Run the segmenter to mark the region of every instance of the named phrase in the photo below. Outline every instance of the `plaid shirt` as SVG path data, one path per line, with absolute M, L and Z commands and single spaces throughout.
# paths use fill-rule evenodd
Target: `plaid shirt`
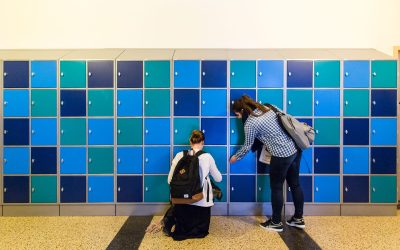
M 249 115 L 249 116 L 244 125 L 245 140 L 244 144 L 235 154 L 238 160 L 242 159 L 250 150 L 255 138 L 259 139 L 266 147 L 271 154 L 276 157 L 288 157 L 292 155 L 297 152 L 297 150 L 294 142 L 282 129 L 278 122 L 278 118 L 276 114 L 271 110 L 260 116 L 255 116 Z M 257 109 L 253 112 L 258 115 L 263 113 Z

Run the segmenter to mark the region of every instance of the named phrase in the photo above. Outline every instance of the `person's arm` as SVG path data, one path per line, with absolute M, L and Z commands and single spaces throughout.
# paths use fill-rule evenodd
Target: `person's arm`
M 244 127 L 244 131 L 245 139 L 244 144 L 231 158 L 230 162 L 233 163 L 236 161 L 241 159 L 250 151 L 254 141 L 256 133 L 255 129 L 253 128 L 253 124 L 246 122 L 245 126 Z
M 168 178 L 168 183 L 169 185 L 172 179 L 173 175 L 173 174 L 175 170 L 175 168 L 180 159 L 183 157 L 183 152 L 179 152 L 175 157 L 172 162 L 169 173 Z
M 209 156 L 210 170 L 210 174 L 216 182 L 221 182 L 222 180 L 222 176 L 216 165 L 214 158 L 210 155 Z

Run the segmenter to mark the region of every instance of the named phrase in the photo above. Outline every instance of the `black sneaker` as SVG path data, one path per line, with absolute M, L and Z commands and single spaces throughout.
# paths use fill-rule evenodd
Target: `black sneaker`
M 305 223 L 303 218 L 296 218 L 293 216 L 290 220 L 286 221 L 286 224 L 290 226 L 302 229 L 306 228 L 305 227 Z
M 264 229 L 276 232 L 282 232 L 283 230 L 283 226 L 282 222 L 281 222 L 277 224 L 273 223 L 272 220 L 273 219 L 270 219 L 263 223 L 260 223 L 260 227 L 264 228 Z

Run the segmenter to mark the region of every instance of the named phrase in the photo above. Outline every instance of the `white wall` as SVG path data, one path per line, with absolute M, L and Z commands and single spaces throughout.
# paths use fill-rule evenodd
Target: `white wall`
M 302 48 L 375 48 L 392 55 L 393 45 L 400 45 L 400 0 L 394 0 L 212 0 L 43 0 L 0 0 L 0 49 L 41 48 L 209 48 L 281 48 L 285 47 Z

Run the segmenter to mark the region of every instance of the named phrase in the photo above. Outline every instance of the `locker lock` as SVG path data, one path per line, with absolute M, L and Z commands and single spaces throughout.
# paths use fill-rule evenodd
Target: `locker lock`
M 259 76 L 262 76 L 264 74 L 261 72 L 259 72 Z

